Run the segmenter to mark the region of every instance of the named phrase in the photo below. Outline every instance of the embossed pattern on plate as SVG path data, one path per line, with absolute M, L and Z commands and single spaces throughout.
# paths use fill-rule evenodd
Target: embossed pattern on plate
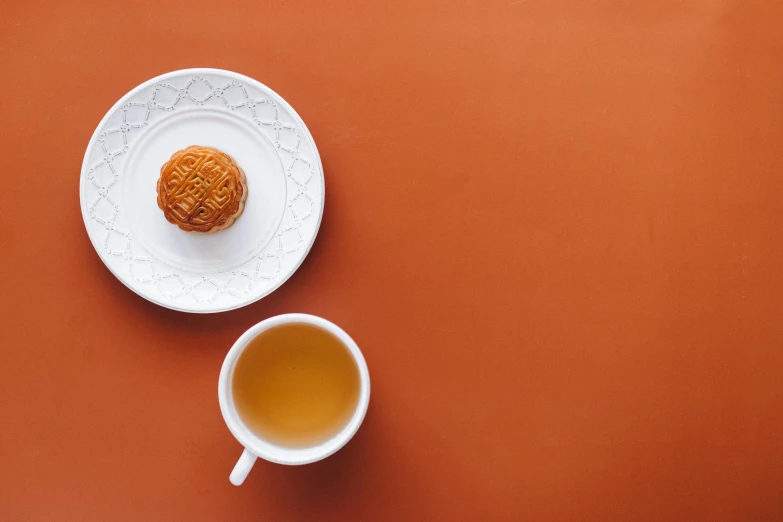
M 293 109 L 276 93 L 253 79 L 232 72 L 214 69 L 190 69 L 164 74 L 137 87 L 122 98 L 100 122 L 87 148 L 81 172 L 80 195 L 83 218 L 91 241 L 105 264 L 124 284 L 143 297 L 165 307 L 190 312 L 208 313 L 234 309 L 253 302 L 275 290 L 296 270 L 306 256 L 317 234 L 324 207 L 324 177 L 319 155 L 308 129 Z M 249 187 L 246 210 L 230 228 L 210 235 L 183 232 L 166 221 L 155 202 L 155 185 L 160 167 L 174 151 L 192 144 L 212 146 L 231 155 L 246 173 Z

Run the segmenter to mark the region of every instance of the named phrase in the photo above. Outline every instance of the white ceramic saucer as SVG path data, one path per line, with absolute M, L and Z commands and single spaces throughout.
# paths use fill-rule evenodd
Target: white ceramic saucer
M 317 234 L 324 208 L 324 179 L 320 159 L 312 137 L 301 118 L 279 95 L 255 80 L 235 73 L 216 69 L 187 69 L 158 76 L 133 89 L 111 108 L 95 130 L 87 148 L 81 171 L 80 192 L 82 213 L 89 237 L 105 265 L 130 289 L 154 303 L 180 311 L 206 313 L 230 310 L 257 301 L 280 286 L 301 265 Z M 156 184 L 161 167 L 174 152 L 191 145 L 212 146 L 232 156 L 247 175 L 248 197 L 244 212 L 230 228 L 208 235 L 185 232 L 166 221 L 156 202 Z

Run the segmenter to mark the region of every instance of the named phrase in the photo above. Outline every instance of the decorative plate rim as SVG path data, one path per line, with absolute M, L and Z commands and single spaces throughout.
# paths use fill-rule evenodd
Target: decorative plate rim
M 325 204 L 325 195 L 326 189 L 323 168 L 319 152 L 309 129 L 303 120 L 291 105 L 275 91 L 259 81 L 240 73 L 218 68 L 189 68 L 171 71 L 152 78 L 136 86 L 120 98 L 106 113 L 99 122 L 89 140 L 84 156 L 80 173 L 79 190 L 80 207 L 86 232 L 94 249 L 105 266 L 126 287 L 144 299 L 163 307 L 181 312 L 204 314 L 225 312 L 241 308 L 259 301 L 279 288 L 297 271 L 308 255 L 320 230 Z M 307 140 L 312 147 L 321 183 L 321 195 L 317 210 L 318 215 L 312 235 L 294 266 L 277 281 L 258 295 L 245 300 L 208 309 L 195 309 L 166 302 L 151 295 L 146 295 L 129 284 L 111 265 L 90 230 L 88 205 L 83 195 L 83 190 L 87 177 L 89 157 L 98 139 L 100 132 L 107 120 L 131 98 L 142 90 L 167 79 L 189 74 L 196 75 L 216 74 L 229 76 L 233 79 L 246 82 L 275 98 L 275 101 L 285 108 L 305 132 Z

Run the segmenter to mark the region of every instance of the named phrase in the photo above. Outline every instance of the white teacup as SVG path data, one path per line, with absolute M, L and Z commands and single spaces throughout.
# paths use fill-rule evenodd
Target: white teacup
M 369 403 L 370 393 L 370 380 L 367 365 L 359 348 L 349 335 L 336 325 L 320 317 L 304 314 L 284 314 L 266 319 L 247 330 L 235 343 L 229 351 L 224 361 L 220 374 L 218 388 L 219 402 L 222 414 L 229 429 L 234 436 L 245 448 L 242 454 L 230 475 L 230 481 L 235 485 L 241 485 L 249 473 L 258 457 L 275 463 L 289 465 L 302 465 L 322 460 L 343 447 L 354 435 L 362 423 Z M 272 327 L 288 323 L 306 323 L 322 328 L 338 338 L 354 358 L 360 374 L 360 394 L 357 406 L 350 420 L 336 436 L 316 446 L 301 448 L 285 448 L 263 440 L 248 429 L 238 415 L 232 396 L 232 377 L 237 360 L 250 341 L 262 332 Z

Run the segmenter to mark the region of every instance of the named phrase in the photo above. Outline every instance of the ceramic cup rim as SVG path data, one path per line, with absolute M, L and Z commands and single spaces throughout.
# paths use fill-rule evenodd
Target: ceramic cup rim
M 271 317 L 256 324 L 243 333 L 232 346 L 225 358 L 220 373 L 218 388 L 220 409 L 227 426 L 236 439 L 250 452 L 268 461 L 286 465 L 300 465 L 319 461 L 333 454 L 346 444 L 358 430 L 365 416 L 369 404 L 370 392 L 370 378 L 366 362 L 360 349 L 353 339 L 343 330 L 333 323 L 323 318 L 309 314 L 291 313 Z M 315 446 L 303 448 L 289 448 L 276 445 L 262 439 L 250 431 L 241 420 L 234 405 L 231 388 L 233 373 L 237 360 L 252 339 L 272 327 L 292 323 L 304 323 L 319 327 L 336 336 L 343 344 L 354 359 L 360 375 L 360 394 L 357 406 L 349 422 L 333 437 Z

